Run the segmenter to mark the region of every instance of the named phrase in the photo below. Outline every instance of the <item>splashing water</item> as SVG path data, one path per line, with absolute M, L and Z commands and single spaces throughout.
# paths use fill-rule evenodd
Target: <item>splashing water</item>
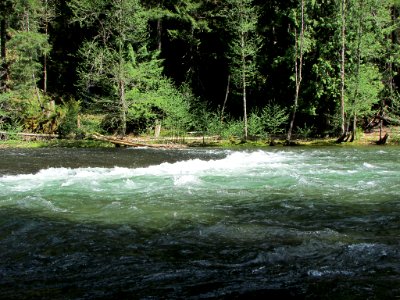
M 261 296 L 331 297 L 397 297 L 400 291 L 399 243 L 400 227 L 400 167 L 398 148 L 372 148 L 362 149 L 323 148 L 310 150 L 270 151 L 192 150 L 172 151 L 143 149 L 95 150 L 18 150 L 1 153 L 6 161 L 0 168 L 3 174 L 0 178 L 0 298 L 30 298 L 38 295 L 42 298 L 109 298 L 113 297 L 158 298 L 211 298 Z

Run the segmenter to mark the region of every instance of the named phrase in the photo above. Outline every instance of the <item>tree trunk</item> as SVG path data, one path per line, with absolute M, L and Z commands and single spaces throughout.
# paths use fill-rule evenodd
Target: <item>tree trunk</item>
M 2 90 L 6 90 L 8 74 L 7 60 L 6 55 L 6 42 L 7 36 L 6 32 L 7 28 L 7 22 L 5 17 L 4 15 L 0 22 L 0 32 L 1 44 L 0 48 L 1 48 L 0 52 L 1 56 L 0 67 L 0 91 Z
M 292 111 L 292 117 L 290 122 L 289 131 L 288 129 L 286 144 L 290 146 L 292 133 L 293 130 L 298 103 L 299 89 L 299 75 L 298 58 L 297 37 L 297 31 L 295 28 L 295 83 L 296 87 L 295 92 L 295 96 L 294 103 Z
M 159 19 L 157 21 L 157 38 L 158 50 L 161 54 L 162 48 L 162 21 L 163 20 Z
M 47 55 L 48 54 L 44 53 L 43 62 L 43 93 L 46 94 L 47 92 Z M 45 28 L 45 34 L 47 38 L 48 36 L 48 24 L 46 21 Z
M 247 142 L 248 136 L 248 130 L 247 109 L 247 91 L 246 70 L 246 65 L 244 49 L 245 47 L 245 35 L 242 31 L 241 36 L 242 57 L 242 86 L 243 102 L 244 122 L 244 138 Z
M 361 41 L 363 32 L 362 28 L 363 24 L 363 17 L 362 12 L 360 15 L 359 22 L 357 30 L 357 55 L 356 76 L 357 80 L 356 83 L 356 87 L 354 93 L 353 106 L 354 114 L 353 119 L 352 136 L 349 142 L 353 142 L 356 138 L 357 116 L 357 100 L 359 96 L 360 79 L 361 57 Z M 361 0 L 359 9 L 361 10 L 363 6 L 363 1 Z
M 375 143 L 378 145 L 385 145 L 389 136 L 387 132 L 384 137 L 379 139 L 380 140 Z
M 126 115 L 127 107 L 125 95 L 125 84 L 123 80 L 121 79 L 120 78 L 119 85 L 119 96 L 121 111 L 121 122 L 120 133 L 123 137 L 126 133 L 126 123 L 127 123 L 126 119 Z
M 37 99 L 40 106 L 42 110 L 43 112 L 44 110 L 44 106 L 41 100 L 40 92 L 38 87 L 37 86 L 36 81 L 36 77 L 34 73 L 32 75 L 33 87 L 35 90 Z
M 247 111 L 247 96 L 246 79 L 244 75 L 243 78 L 243 99 L 244 117 L 244 137 L 247 142 L 248 136 L 248 128 Z
M 125 94 L 125 86 L 124 63 L 125 65 L 124 56 L 124 52 L 123 43 L 126 41 L 124 37 L 123 22 L 123 0 L 119 0 L 118 19 L 118 32 L 119 36 L 117 40 L 118 46 L 118 73 L 116 75 L 118 82 L 118 92 L 120 112 L 120 121 L 121 121 L 119 134 L 124 137 L 126 133 L 126 125 L 127 121 L 126 120 L 127 106 Z
M 351 135 L 350 142 L 355 142 L 353 141 L 357 138 L 356 136 L 357 122 L 357 118 L 356 113 L 353 118 L 352 134 Z
M 161 121 L 157 120 L 156 119 L 155 126 L 155 138 L 159 138 L 161 130 Z
M 6 21 L 5 17 L 3 17 L 0 22 L 0 28 L 1 46 L 1 56 L 3 63 L 6 61 L 6 37 L 7 39 L 6 32 Z
M 341 33 L 342 37 L 341 61 L 341 100 L 340 104 L 341 126 L 342 137 L 346 134 L 345 129 L 345 104 L 344 100 L 345 88 L 345 49 L 346 27 L 346 20 L 345 16 L 346 8 L 346 0 L 342 0 L 341 10 L 342 26 L 341 30 L 342 29 Z
M 294 104 L 289 128 L 287 136 L 286 144 L 289 145 L 291 144 L 291 138 L 297 111 L 299 95 L 302 78 L 303 51 L 304 35 L 304 0 L 301 0 L 301 23 L 300 42 L 300 46 L 299 44 L 300 49 L 298 50 L 297 30 L 295 28 L 295 82 L 296 86 Z
M 37 100 L 42 110 L 42 112 L 44 112 L 44 108 L 43 104 L 41 100 L 41 97 L 39 89 L 37 85 L 37 82 L 35 73 L 33 70 L 32 75 L 32 85 L 36 93 Z M 30 32 L 30 19 L 29 12 L 25 9 L 24 8 L 25 27 L 25 31 Z M 33 63 L 33 60 L 31 56 L 30 59 L 31 63 Z
M 47 92 L 47 53 L 44 53 L 43 60 L 43 93 L 46 94 Z M 48 34 L 48 28 L 50 16 L 49 13 L 48 0 L 45 0 L 45 4 L 44 19 L 44 23 L 45 35 L 47 39 L 49 39 Z
M 221 122 L 223 122 L 224 117 L 224 113 L 227 101 L 229 96 L 230 90 L 230 77 L 232 76 L 228 75 L 227 85 L 226 90 L 225 97 L 221 111 Z

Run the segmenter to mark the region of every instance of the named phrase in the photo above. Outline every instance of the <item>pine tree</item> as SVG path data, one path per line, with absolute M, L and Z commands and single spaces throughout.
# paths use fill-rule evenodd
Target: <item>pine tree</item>
M 292 116 L 290 122 L 289 130 L 288 131 L 286 140 L 286 144 L 291 145 L 291 138 L 295 120 L 296 114 L 298 107 L 298 103 L 300 91 L 300 88 L 303 76 L 303 63 L 305 32 L 305 1 L 301 0 L 300 7 L 300 31 L 298 35 L 296 26 L 294 30 L 295 42 L 295 53 L 294 57 L 295 65 L 295 93 L 294 102 L 292 110 Z
M 381 92 L 384 87 L 382 82 L 383 76 L 380 65 L 384 66 L 387 49 L 384 44 L 385 36 L 390 30 L 390 7 L 388 1 L 362 0 L 347 0 L 347 33 L 345 38 L 346 48 L 346 62 L 344 65 L 346 71 L 345 94 L 344 93 L 345 130 L 343 136 L 347 136 L 350 131 L 351 135 L 350 142 L 355 139 L 358 118 L 369 117 L 373 114 L 373 108 L 380 102 Z
M 41 12 L 43 3 L 39 0 L 21 1 L 14 2 L 12 16 L 13 27 L 9 29 L 11 37 L 8 43 L 8 50 L 12 53 L 13 59 L 9 59 L 9 85 L 12 90 L 19 93 L 20 98 L 31 100 L 31 91 L 34 91 L 38 104 L 43 112 L 44 108 L 44 103 L 38 83 L 41 77 L 41 73 L 42 65 L 41 61 L 42 57 L 48 54 L 51 48 L 47 36 L 41 32 L 40 23 Z
M 0 3 L 0 62 L 0 92 L 7 90 L 7 83 L 9 74 L 7 58 L 7 32 L 8 26 L 11 10 L 11 1 L 5 0 Z
M 230 61 L 230 70 L 234 82 L 240 88 L 242 97 L 243 105 L 244 137 L 246 141 L 248 137 L 247 102 L 248 89 L 254 82 L 258 69 L 257 57 L 262 43 L 261 38 L 257 31 L 258 20 L 259 16 L 257 9 L 252 0 L 227 0 L 228 7 L 226 11 L 228 28 L 232 37 L 229 45 L 230 49 L 229 57 Z
M 127 72 L 127 63 L 129 51 L 129 47 L 133 45 L 136 48 L 142 47 L 146 43 L 147 33 L 147 17 L 142 8 L 141 3 L 137 0 L 112 0 L 108 1 L 94 0 L 74 0 L 69 4 L 75 15 L 75 20 L 84 26 L 97 30 L 92 39 L 85 42 L 79 53 L 83 61 L 79 71 L 81 80 L 80 83 L 83 90 L 97 100 L 108 97 L 108 101 L 106 104 L 115 117 L 116 125 L 120 134 L 125 136 L 126 130 L 127 115 L 128 105 L 126 99 L 126 89 L 129 82 L 129 78 Z M 93 92 L 97 90 L 101 92 Z
M 342 137 L 338 141 L 344 140 L 346 134 L 345 127 L 345 66 L 346 62 L 345 58 L 346 46 L 346 15 L 347 9 L 346 4 L 346 0 L 341 0 L 340 10 L 341 22 L 341 58 L 340 63 L 341 61 L 340 75 L 341 80 L 340 103 L 340 113 L 341 127 L 341 131 Z

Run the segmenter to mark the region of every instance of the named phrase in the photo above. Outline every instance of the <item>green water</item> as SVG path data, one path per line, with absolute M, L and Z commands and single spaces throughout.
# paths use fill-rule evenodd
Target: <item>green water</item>
M 311 149 L 299 148 L 239 151 L 210 149 L 168 150 L 134 149 L 70 149 L 0 150 L 0 299 L 131 299 L 278 298 L 282 297 L 316 299 L 398 299 L 400 295 L 400 148 L 332 148 Z

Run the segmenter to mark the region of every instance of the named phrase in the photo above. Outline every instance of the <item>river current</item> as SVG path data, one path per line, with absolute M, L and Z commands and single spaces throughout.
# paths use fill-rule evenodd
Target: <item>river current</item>
M 346 148 L 338 147 L 308 149 L 310 148 L 270 148 L 250 150 L 194 149 L 174 150 L 134 149 L 0 149 L 0 299 L 249 299 L 253 298 L 338 299 L 400 299 L 400 148 L 390 147 Z

